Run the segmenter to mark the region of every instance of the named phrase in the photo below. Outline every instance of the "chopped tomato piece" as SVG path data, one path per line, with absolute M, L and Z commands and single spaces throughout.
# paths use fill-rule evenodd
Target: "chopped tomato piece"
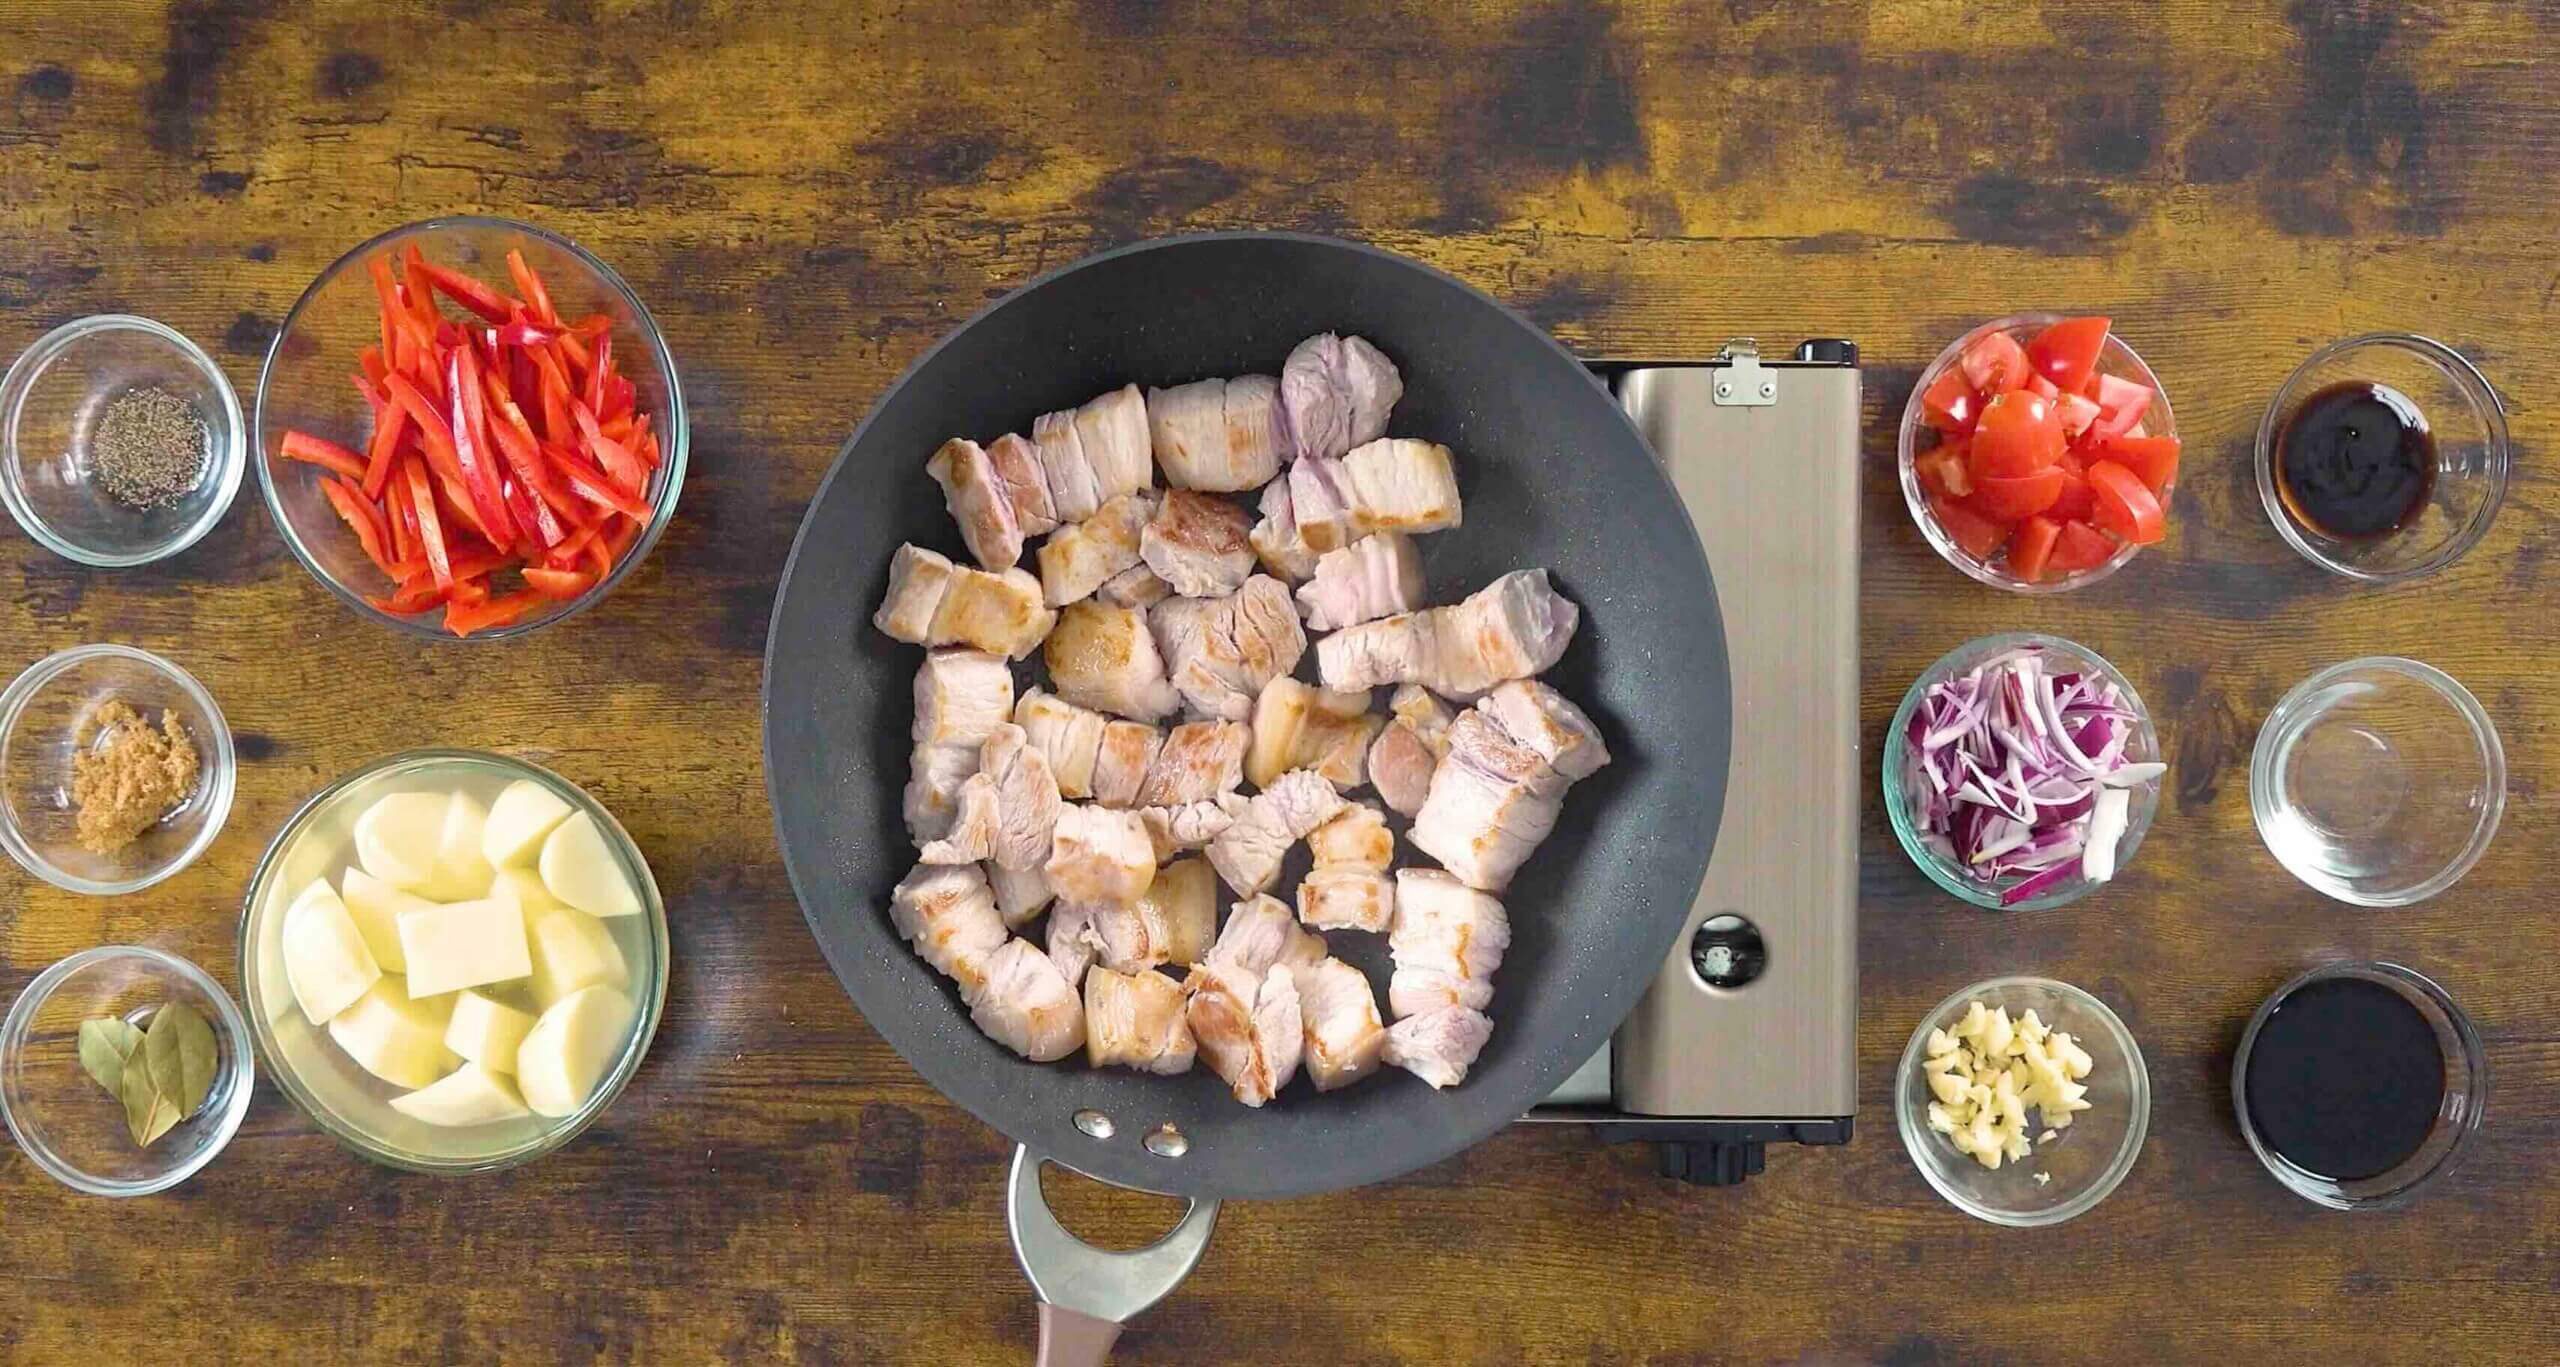
M 2130 470 L 2156 495 L 2166 496 L 2176 476 L 2181 452 L 2181 441 L 2174 436 L 2138 437 L 2128 435 L 2104 438 L 2093 452 L 2095 459 L 2117 462 Z
M 1915 459 L 1915 471 L 1925 489 L 1932 493 L 1961 498 L 1972 492 L 1973 484 L 1965 459 L 1965 444 L 1962 438 L 1924 453 Z
M 2050 326 L 2027 343 L 2025 351 L 2034 372 L 2064 391 L 2078 392 L 2095 369 L 2110 329 L 2110 320 L 2104 316 L 2065 319 Z
M 2084 521 L 2074 520 L 2060 523 L 2058 539 L 2046 563 L 2048 568 L 2063 574 L 2076 573 L 2102 565 L 2116 553 L 2118 543 Z
M 1922 396 L 1923 420 L 1925 424 L 1942 432 L 1960 435 L 1972 431 L 1981 413 L 1982 399 L 1968 385 L 1959 367 L 1949 367 L 1930 384 Z
M 2010 523 L 2047 511 L 2059 497 L 2067 475 L 2057 463 L 2024 476 L 2006 478 L 1976 476 L 1974 492 L 1967 500 L 1971 507 L 1998 521 Z
M 2066 438 L 2074 438 L 2091 429 L 2101 415 L 2101 409 L 2097 402 L 2078 394 L 2062 394 L 2056 401 L 2057 415 Z
M 1960 356 L 1959 365 L 1969 386 L 1978 393 L 1994 395 L 2026 385 L 2032 374 L 2027 354 L 2017 341 L 2004 332 L 1987 333 L 1968 345 Z
M 1975 477 L 2016 477 L 2031 474 L 2056 462 L 2066 446 L 2058 417 L 2052 402 L 2025 390 L 2015 390 L 1995 396 L 1984 408 L 1974 433 L 1968 461 Z
M 2059 399 L 2062 391 L 2040 375 L 2031 376 L 2023 387 L 2049 400 Z
M 1944 498 L 1932 498 L 1930 507 L 1940 526 L 1957 545 L 1976 560 L 1988 560 L 2000 547 L 2008 535 L 2008 528 L 1958 501 Z
M 2056 463 L 2054 468 L 2064 472 L 2061 492 L 2045 513 L 2059 522 L 2076 520 L 2085 521 L 2092 515 L 2094 504 L 2085 473 L 2085 463 L 2080 456 L 2067 451 Z
M 2045 516 L 2029 516 L 2016 527 L 2008 542 L 2008 566 L 2017 576 L 2031 582 L 2041 578 L 2060 535 L 2060 525 Z
M 2128 468 L 2114 460 L 2101 460 L 2089 466 L 2088 477 L 2095 503 L 2094 515 L 2097 526 L 2135 545 L 2149 545 L 2160 541 L 2166 532 L 2162 507 L 2148 486 Z
M 2095 392 L 2090 395 L 2098 404 L 2102 414 L 2093 428 L 2104 435 L 2117 435 L 2130 431 L 2140 420 L 2156 396 L 2151 388 L 2134 381 L 2101 374 L 2094 378 Z

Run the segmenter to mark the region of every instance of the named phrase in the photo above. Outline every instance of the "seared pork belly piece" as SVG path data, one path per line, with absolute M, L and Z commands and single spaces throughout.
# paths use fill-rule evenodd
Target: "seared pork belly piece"
M 890 912 L 894 928 L 933 969 L 960 982 L 965 1000 L 985 978 L 986 960 L 1009 939 L 984 876 L 975 867 L 919 865 L 892 890 Z
M 1292 969 L 1282 965 L 1260 974 L 1237 964 L 1195 966 L 1185 984 L 1187 1016 L 1199 1055 L 1244 1105 L 1258 1107 L 1268 1102 L 1298 1070 L 1304 1050 L 1302 1014 Z
M 979 777 L 988 780 L 996 801 L 996 823 L 989 857 L 1007 871 L 1040 871 L 1051 853 L 1053 828 L 1062 800 L 1045 752 L 1030 745 L 1024 728 L 1005 722 L 995 728 L 981 747 Z M 963 821 L 965 826 L 967 795 L 962 793 Z
M 1081 999 L 1050 958 L 1026 940 L 1011 939 L 987 957 L 985 979 L 970 1002 L 972 1018 L 987 1035 L 1033 1061 L 1046 1062 L 1062 1058 L 1084 1046 L 1085 1018 Z
M 1151 608 L 1150 618 L 1172 682 L 1187 703 L 1202 716 L 1242 721 L 1250 714 L 1257 695 L 1271 679 L 1290 673 L 1305 652 L 1306 638 L 1284 584 L 1270 576 L 1254 575 L 1235 594 L 1216 599 L 1171 598 Z
M 1172 728 L 1157 751 L 1138 797 L 1138 805 L 1149 807 L 1176 807 L 1206 801 L 1235 790 L 1241 780 L 1253 732 L 1241 722 L 1215 720 L 1186 722 Z
M 1173 593 L 1173 589 L 1149 567 L 1141 562 L 1105 581 L 1096 591 L 1095 596 L 1104 602 L 1113 606 L 1143 609 L 1151 607 Z
M 1316 551 L 1306 543 L 1298 530 L 1289 480 L 1277 478 L 1263 488 L 1258 506 L 1262 515 L 1248 536 L 1262 566 L 1271 574 L 1293 584 L 1312 576 L 1320 559 Z
M 1092 472 L 1098 494 L 1104 501 L 1154 487 L 1154 469 L 1145 399 L 1133 383 L 1098 396 L 1074 411 L 1073 419 L 1080 452 Z
M 1492 979 L 1455 975 L 1439 969 L 1398 965 L 1392 969 L 1389 994 L 1390 1009 L 1398 1019 L 1423 1015 L 1454 1007 L 1482 1011 L 1489 1007 L 1494 993 Z
M 1138 972 L 1170 961 L 1171 928 L 1164 921 L 1161 909 L 1142 896 L 1137 903 L 1126 906 L 1096 906 L 1091 908 L 1086 931 L 1095 948 L 1098 963 L 1119 972 Z
M 996 572 L 1011 568 L 1018 562 L 1025 540 L 1010 497 L 988 453 L 975 442 L 954 437 L 944 443 L 926 463 L 927 474 L 943 489 L 946 505 L 973 557 L 985 568 Z
M 957 816 L 960 789 L 978 770 L 980 746 L 955 743 L 929 743 L 916 745 L 911 751 L 910 778 L 903 793 L 903 817 L 913 839 L 919 846 L 948 836 Z
M 1432 970 L 1452 977 L 1490 981 L 1511 941 L 1506 911 L 1498 900 L 1437 869 L 1398 869 L 1398 891 L 1394 925 L 1388 943 L 1396 967 Z
M 1553 591 L 1545 569 L 1507 573 L 1457 604 L 1385 618 L 1338 631 L 1318 641 L 1319 673 L 1328 688 L 1356 689 L 1394 683 L 1417 683 L 1445 696 L 1471 698 L 1506 680 L 1531 676 L 1553 665 L 1568 645 L 1579 620 L 1579 608 Z
M 1373 743 L 1368 758 L 1369 780 L 1390 808 L 1409 817 L 1420 810 L 1439 760 L 1447 749 L 1447 731 L 1455 716 L 1437 696 L 1416 684 L 1398 685 L 1390 702 L 1392 718 Z
M 924 843 L 918 856 L 921 863 L 949 865 L 975 864 L 993 857 L 1000 824 L 998 793 L 994 780 L 982 771 L 967 777 L 955 794 L 953 821 L 941 838 Z
M 1328 957 L 1303 969 L 1290 970 L 1299 995 L 1304 1044 L 1303 1059 L 1307 1073 L 1321 1092 L 1337 1089 L 1374 1072 L 1381 1061 L 1386 1035 L 1372 986 L 1364 974 L 1342 960 Z
M 1328 781 L 1313 771 L 1300 769 L 1282 775 L 1248 801 L 1245 812 L 1208 846 L 1208 859 L 1231 889 L 1248 898 L 1266 891 L 1276 879 L 1289 848 L 1341 810 L 1343 799 Z
M 1047 881 L 1043 865 L 1020 870 L 1011 870 L 991 861 L 982 867 L 994 896 L 1001 920 L 1007 929 L 1017 929 L 1035 918 L 1052 903 L 1054 894 Z
M 1216 878 L 1206 862 L 1199 858 L 1182 858 L 1163 863 L 1139 903 L 1163 927 L 1166 962 L 1185 964 L 1199 962 L 1211 950 L 1216 934 Z
M 1438 767 L 1410 834 L 1411 842 L 1469 885 L 1500 892 L 1555 824 L 1569 783 L 1606 765 L 1610 756 L 1588 717 L 1548 686 L 1532 680 L 1504 684 L 1459 717 L 1449 730 L 1449 753 Z
M 1182 700 L 1165 677 L 1164 665 L 1145 614 L 1133 609 L 1111 607 L 1092 599 L 1068 604 L 1044 645 L 1044 659 L 1059 696 L 1072 704 L 1098 709 L 1141 721 L 1155 721 L 1177 710 Z
M 1090 799 L 1106 718 L 1097 712 L 1068 702 L 1034 687 L 1024 692 L 1014 711 L 1014 722 L 1025 730 L 1029 743 L 1045 754 L 1062 797 L 1073 800 Z
M 1345 546 L 1367 533 L 1352 502 L 1352 493 L 1346 472 L 1340 459 L 1313 457 L 1294 461 L 1288 470 L 1289 498 L 1301 543 L 1319 554 Z
M 1296 886 L 1298 916 L 1301 922 L 1316 929 L 1382 932 L 1390 928 L 1394 913 L 1394 883 L 1385 873 L 1371 869 L 1347 867 L 1321 867 L 1311 870 Z
M 1094 768 L 1092 799 L 1105 807 L 1124 808 L 1136 806 L 1139 794 L 1160 749 L 1162 736 L 1156 727 L 1136 722 L 1115 720 L 1105 724 Z
M 1363 338 L 1324 333 L 1303 340 L 1288 354 L 1280 379 L 1280 398 L 1297 457 L 1336 457 L 1384 435 L 1391 409 L 1404 392 L 1398 369 L 1384 354 Z
M 1307 839 L 1315 866 L 1367 869 L 1382 872 L 1392 866 L 1395 840 L 1378 808 L 1362 803 L 1347 803 L 1336 815 L 1310 833 Z
M 1340 790 L 1351 790 L 1365 782 L 1366 756 L 1370 743 L 1384 723 L 1382 718 L 1367 713 L 1368 693 L 1319 690 L 1295 679 L 1281 675 L 1264 684 L 1251 720 L 1252 743 L 1245 762 L 1245 775 L 1258 787 L 1266 787 L 1282 773 L 1295 768 L 1313 768 Z
M 1098 956 L 1099 940 L 1092 932 L 1091 921 L 1096 908 L 1087 904 L 1061 901 L 1055 904 L 1045 927 L 1045 952 L 1062 977 L 1069 981 L 1080 981 Z
M 1106 498 L 1082 450 L 1073 410 L 1045 414 L 1034 421 L 1030 442 L 1039 459 L 1053 503 L 1054 516 L 1060 524 L 1080 522 L 1092 516 Z
M 893 556 L 888 591 L 873 621 L 880 630 L 898 640 L 930 647 L 962 645 L 1020 659 L 1036 646 L 1054 623 L 1054 615 L 1041 601 L 1038 581 L 1018 569 L 992 573 L 954 564 L 938 553 L 904 544 Z
M 1059 528 L 1039 547 L 1036 555 L 1044 600 L 1050 607 L 1060 607 L 1090 597 L 1104 584 L 1140 563 L 1142 533 L 1154 511 L 1151 495 L 1142 492 L 1119 495 L 1102 504 L 1090 517 Z
M 1053 830 L 1053 847 L 1045 873 L 1062 902 L 1125 905 L 1137 901 L 1151 882 L 1156 866 L 1153 846 L 1137 813 L 1070 803 L 1062 806 Z
M 1209 799 L 1173 806 L 1148 806 L 1138 811 L 1160 862 L 1184 850 L 1202 849 L 1230 829 L 1249 807 L 1248 798 L 1229 791 Z
M 1276 380 L 1266 376 L 1248 376 L 1236 380 L 1210 379 L 1146 393 L 1147 421 L 1156 464 L 1163 469 L 1168 486 L 1214 492 L 1238 492 L 1259 487 L 1275 475 L 1286 446 Z
M 1492 1033 L 1492 1020 L 1477 1010 L 1451 1008 L 1423 1015 L 1402 1018 L 1389 1028 L 1383 1052 L 1384 1062 L 1405 1069 L 1439 1090 L 1461 1084 Z
M 1322 936 L 1302 928 L 1286 905 L 1266 895 L 1256 895 L 1234 904 L 1215 942 L 1201 962 L 1214 965 L 1237 965 L 1259 974 L 1276 965 L 1308 967 L 1327 957 L 1328 948 Z
M 1219 597 L 1238 590 L 1254 569 L 1255 555 L 1248 538 L 1252 524 L 1242 508 L 1222 497 L 1180 489 L 1168 490 L 1141 533 L 1140 554 L 1147 567 L 1176 593 L 1191 597 Z
M 1052 531 L 1059 522 L 1037 450 L 1019 434 L 1006 434 L 986 446 L 986 452 L 995 474 L 1013 510 L 1018 529 L 1025 539 Z
M 989 652 L 953 648 L 929 650 L 913 684 L 914 714 L 910 738 L 918 744 L 980 745 L 1002 724 L 1008 721 L 1015 703 L 1012 674 L 1004 658 Z
M 1087 1063 L 1092 1067 L 1123 1066 L 1163 1076 L 1186 1072 L 1194 1062 L 1195 1046 L 1180 985 L 1171 977 L 1148 970 L 1129 975 L 1098 966 L 1088 969 L 1084 979 Z
M 1298 588 L 1296 597 L 1307 626 L 1313 630 L 1330 631 L 1423 607 L 1425 589 L 1419 553 L 1411 538 L 1397 532 L 1380 532 L 1319 556 L 1312 579 Z
M 1350 504 L 1363 534 L 1388 532 L 1421 533 L 1450 529 L 1461 525 L 1462 511 L 1452 452 L 1444 445 L 1412 439 L 1382 438 L 1357 446 L 1342 458 L 1341 469 L 1348 482 Z

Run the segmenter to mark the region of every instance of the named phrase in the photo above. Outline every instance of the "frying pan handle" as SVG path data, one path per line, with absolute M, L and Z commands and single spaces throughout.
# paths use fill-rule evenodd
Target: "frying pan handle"
M 1026 1146 L 1017 1146 L 1008 1177 L 1007 1220 L 1016 1256 L 1040 1300 L 1037 1367 L 1096 1367 L 1105 1361 L 1123 1323 L 1158 1302 L 1193 1271 L 1214 1231 L 1219 1201 L 1191 1199 L 1182 1220 L 1165 1236 L 1147 1247 L 1125 1253 L 1098 1249 L 1077 1238 L 1059 1223 L 1040 1192 L 1039 1169 L 1055 1160 Z

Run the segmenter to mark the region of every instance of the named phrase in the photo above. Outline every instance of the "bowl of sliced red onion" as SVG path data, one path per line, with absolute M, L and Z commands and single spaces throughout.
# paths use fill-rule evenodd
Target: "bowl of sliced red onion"
M 2156 731 L 2140 696 L 2115 668 L 2092 650 L 2056 636 L 2020 632 L 1976 639 L 1940 658 L 1913 683 L 1888 729 L 1882 776 L 1888 816 L 1907 854 L 1935 884 L 1974 905 L 1997 910 L 2037 910 L 2071 903 L 2113 878 L 2131 859 L 2156 814 L 2163 765 Z

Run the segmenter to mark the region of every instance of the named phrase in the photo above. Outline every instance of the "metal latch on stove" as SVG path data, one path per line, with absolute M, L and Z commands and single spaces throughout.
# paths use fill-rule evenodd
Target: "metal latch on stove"
M 1719 406 L 1772 406 L 1777 402 L 1778 386 L 1775 372 L 1760 366 L 1756 339 L 1740 336 L 1727 342 L 1717 356 L 1724 369 L 1713 386 L 1713 402 Z

